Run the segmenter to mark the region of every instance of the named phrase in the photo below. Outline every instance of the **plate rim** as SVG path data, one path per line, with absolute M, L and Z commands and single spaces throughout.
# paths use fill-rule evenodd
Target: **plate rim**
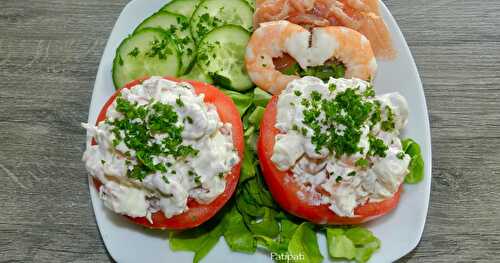
M 426 139 L 425 144 L 429 149 L 427 157 L 425 161 L 426 167 L 424 173 L 429 176 L 428 182 L 425 186 L 425 208 L 423 220 L 418 229 L 418 237 L 410 243 L 410 248 L 398 257 L 391 260 L 395 261 L 407 255 L 416 248 L 421 241 L 427 220 L 429 210 L 431 190 L 432 180 L 432 142 L 428 107 L 424 88 L 422 84 L 421 78 L 412 53 L 402 32 L 396 20 L 383 1 L 379 0 L 379 4 L 382 12 L 388 17 L 395 26 L 395 32 L 398 36 L 397 37 L 403 40 L 403 50 L 398 50 L 398 52 L 407 52 L 409 57 L 409 66 L 412 72 L 416 74 L 417 84 L 420 88 L 417 92 L 421 93 L 419 104 L 420 102 L 425 110 L 424 119 L 424 130 Z M 92 91 L 91 101 L 89 106 L 88 123 L 93 122 L 95 118 L 92 118 L 91 110 L 97 106 L 97 90 L 104 72 L 104 66 L 107 61 L 106 55 L 112 44 L 111 37 L 116 29 L 118 22 L 122 20 L 127 10 L 137 3 L 144 0 L 132 0 L 124 6 L 116 20 L 110 32 L 100 60 Z M 110 239 L 104 237 L 102 228 L 104 226 L 96 214 L 97 207 L 96 202 L 100 202 L 98 195 L 90 175 L 88 175 L 88 182 L 90 198 L 92 205 L 95 221 L 99 230 L 100 237 L 103 242 L 107 252 L 112 259 L 116 261 L 119 259 L 112 249 L 109 248 L 108 242 L 111 242 Z M 89 135 L 87 131 L 86 148 L 90 145 Z M 163 4 L 171 2 L 173 0 L 165 0 Z M 112 54 L 115 53 L 111 50 Z

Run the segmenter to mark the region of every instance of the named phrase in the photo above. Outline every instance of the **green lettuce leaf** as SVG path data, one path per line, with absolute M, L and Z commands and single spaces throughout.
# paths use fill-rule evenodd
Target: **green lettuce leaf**
M 355 257 L 356 249 L 353 242 L 345 236 L 343 229 L 336 228 L 338 229 L 327 228 L 326 230 L 327 242 L 329 255 L 333 258 L 343 259 L 342 258 L 351 260 Z
M 195 253 L 194 255 L 193 262 L 196 263 L 203 259 L 216 244 L 224 232 L 225 228 L 224 227 L 225 225 L 220 223 L 220 218 L 215 218 L 197 228 L 176 232 L 171 232 L 169 239 L 170 248 L 174 251 L 191 251 Z
M 257 106 L 254 110 L 250 115 L 249 118 L 249 122 L 256 127 L 259 127 L 261 121 L 264 114 L 265 107 Z
M 272 95 L 265 91 L 257 87 L 257 88 L 254 89 L 253 96 L 253 101 L 254 105 L 258 106 L 263 107 L 265 108 L 267 105 L 272 96 Z
M 293 235 L 289 243 L 288 248 L 288 252 L 291 257 L 300 257 L 301 259 L 292 262 L 301 262 L 314 263 L 323 261 L 323 257 L 320 252 L 317 240 L 316 232 L 313 229 L 310 223 L 302 223 L 296 230 Z
M 223 89 L 219 89 L 222 91 L 232 99 L 236 106 L 240 114 L 240 116 L 243 116 L 248 109 L 252 104 L 253 98 L 253 94 L 249 93 L 242 93 L 234 91 Z
M 424 176 L 424 162 L 421 153 L 420 146 L 413 139 L 407 138 L 402 141 L 403 151 L 411 157 L 411 160 L 409 166 L 409 174 L 405 178 L 405 183 L 414 184 L 418 183 L 423 180 Z
M 278 221 L 275 218 L 275 214 L 276 212 L 272 209 L 264 207 L 260 209 L 263 211 L 263 215 L 261 217 L 253 218 L 244 215 L 245 222 L 248 227 L 253 234 L 258 235 L 265 236 L 273 238 L 278 236 L 280 230 Z
M 253 235 L 247 228 L 243 220 L 242 215 L 238 211 L 234 205 L 229 212 L 225 214 L 223 222 L 226 226 L 226 229 L 224 233 L 224 238 L 231 250 L 239 252 L 250 253 L 254 253 L 256 250 L 256 241 L 253 236 Z
M 247 180 L 256 176 L 256 165 L 255 161 L 254 156 L 247 145 L 246 146 L 244 152 L 244 157 L 242 161 L 239 183 L 240 185 Z
M 371 258 L 372 254 L 380 248 L 380 240 L 373 235 L 372 232 L 365 228 L 359 226 L 350 228 L 328 227 L 326 229 L 327 244 L 330 257 L 334 259 L 340 259 L 355 260 L 361 263 L 367 262 Z

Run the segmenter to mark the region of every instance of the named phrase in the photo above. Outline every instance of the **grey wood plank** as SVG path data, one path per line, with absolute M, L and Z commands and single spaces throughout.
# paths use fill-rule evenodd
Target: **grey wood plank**
M 111 29 L 119 13 L 127 1 L 28 0 L 24 1 L 2 0 L 0 6 L 0 131 L 0 262 L 105 262 L 110 261 L 99 235 L 90 205 L 86 173 L 80 160 L 85 134 L 78 124 L 86 120 L 94 80 L 98 64 Z M 460 0 L 400 0 L 385 2 L 398 22 L 412 51 L 421 75 L 430 112 L 433 146 L 433 181 L 429 213 L 422 241 L 414 251 L 400 261 L 405 262 L 495 262 L 500 256 L 500 229 L 497 222 L 500 217 L 500 163 L 500 85 L 500 0 L 471 1 Z

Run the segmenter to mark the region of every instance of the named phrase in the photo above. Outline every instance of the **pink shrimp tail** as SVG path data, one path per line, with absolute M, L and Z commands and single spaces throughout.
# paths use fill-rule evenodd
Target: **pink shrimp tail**
M 377 16 L 372 13 L 367 13 L 361 21 L 361 25 L 358 29 L 359 32 L 363 34 L 369 39 L 375 54 L 378 58 L 387 60 L 394 59 L 397 55 L 392 43 L 392 39 L 386 25 L 381 17 Z

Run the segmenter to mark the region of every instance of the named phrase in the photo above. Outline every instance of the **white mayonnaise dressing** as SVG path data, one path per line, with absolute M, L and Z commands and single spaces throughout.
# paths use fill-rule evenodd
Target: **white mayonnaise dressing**
M 96 127 L 92 124 L 81 124 L 87 130 L 90 136 L 95 138 L 97 145 L 89 145 L 83 156 L 83 160 L 89 173 L 101 181 L 102 185 L 99 190 L 99 195 L 106 207 L 117 213 L 135 217 L 147 217 L 151 222 L 151 214 L 161 210 L 167 218 L 180 214 L 188 210 L 187 203 L 189 196 L 199 203 L 208 204 L 224 192 L 226 184 L 225 176 L 230 172 L 233 166 L 239 162 L 239 158 L 232 141 L 232 124 L 221 122 L 215 106 L 204 102 L 204 94 L 196 95 L 192 86 L 186 83 L 178 83 L 157 77 L 153 77 L 129 89 L 124 89 L 120 92 L 122 98 L 140 105 L 150 105 L 152 101 L 172 105 L 178 116 L 177 125 L 184 125 L 182 133 L 183 145 L 189 145 L 198 151 L 197 156 L 189 156 L 182 160 L 177 160 L 171 155 L 153 156 L 153 164 L 170 164 L 167 172 L 157 171 L 146 176 L 142 181 L 126 176 L 137 163 L 136 153 L 133 149 L 129 149 L 122 139 L 115 148 L 112 143 L 116 137 L 112 131 L 113 126 L 101 121 Z M 107 121 L 121 120 L 124 116 L 116 110 L 116 100 L 109 108 L 106 114 Z M 166 135 L 158 132 L 149 142 L 159 144 Z M 184 103 L 181 107 L 177 102 L 178 98 Z M 125 152 L 129 152 L 129 157 L 124 156 Z M 141 123 L 141 119 L 132 120 Z
M 370 202 L 379 202 L 391 197 L 396 193 L 408 172 L 410 156 L 403 153 L 399 132 L 406 126 L 408 117 L 408 108 L 406 100 L 398 93 L 391 93 L 371 98 L 364 98 L 365 101 L 379 101 L 381 106 L 381 116 L 384 121 L 388 114 L 386 106 L 391 109 L 395 128 L 390 132 L 382 130 L 380 121 L 370 129 L 371 121 L 367 121 L 360 127 L 361 135 L 358 145 L 363 150 L 349 156 L 345 154 L 337 158 L 324 147 L 316 152 L 316 145 L 312 143 L 313 130 L 303 123 L 304 119 L 303 111 L 305 107 L 300 103 L 304 99 L 311 100 L 311 92 L 316 91 L 325 99 L 334 99 L 337 95 L 349 88 L 358 88 L 362 94 L 371 84 L 359 79 L 331 79 L 327 84 L 315 77 L 305 77 L 289 83 L 287 87 L 279 96 L 277 118 L 275 127 L 281 131 L 276 137 L 272 160 L 279 170 L 293 172 L 293 180 L 302 185 L 301 190 L 298 195 L 314 205 L 328 204 L 331 210 L 340 216 L 355 217 L 354 209 L 358 206 Z M 385 152 L 385 157 L 366 155 L 370 147 L 368 134 L 384 141 L 388 148 Z M 369 167 L 359 167 L 355 164 L 358 159 L 366 157 L 369 162 Z M 340 124 L 336 124 L 336 131 L 342 134 L 346 127 Z M 334 84 L 336 88 L 332 93 L 328 88 L 330 84 Z M 319 120 L 323 120 L 326 114 L 322 111 Z M 322 132 L 326 132 L 326 125 L 321 125 Z M 317 189 L 321 189 L 329 194 L 321 194 Z M 308 132 L 304 136 L 303 128 Z

